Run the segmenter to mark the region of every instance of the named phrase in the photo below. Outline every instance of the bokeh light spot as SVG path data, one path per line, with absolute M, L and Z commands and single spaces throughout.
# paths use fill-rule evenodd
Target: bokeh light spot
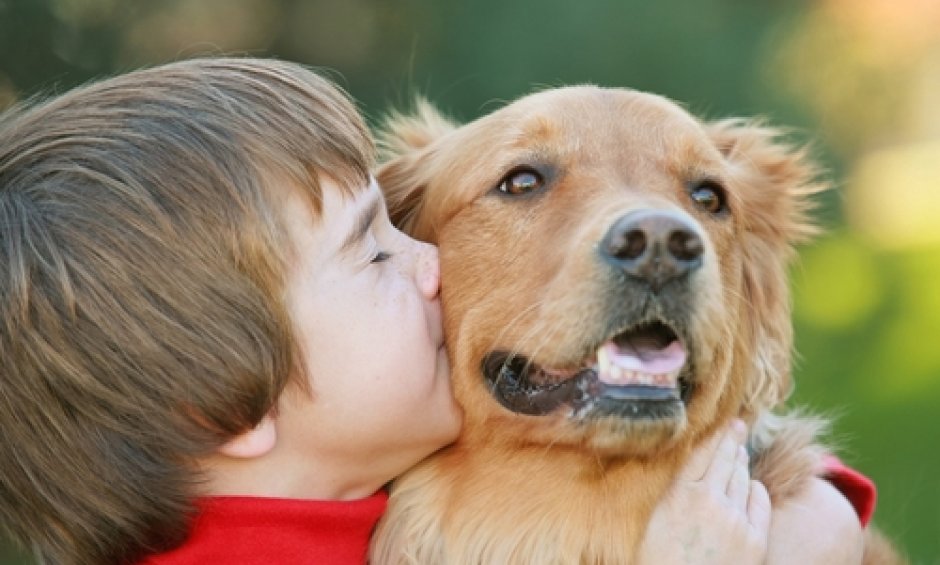
M 881 283 L 875 260 L 870 251 L 848 234 L 840 234 L 831 236 L 803 252 L 800 267 L 794 274 L 796 313 L 806 323 L 825 329 L 837 329 L 844 328 L 863 322 L 878 304 L 881 294 Z
M 873 152 L 860 159 L 847 190 L 846 208 L 851 225 L 873 242 L 886 249 L 901 249 L 921 246 L 940 245 L 940 159 L 940 141 L 907 145 Z

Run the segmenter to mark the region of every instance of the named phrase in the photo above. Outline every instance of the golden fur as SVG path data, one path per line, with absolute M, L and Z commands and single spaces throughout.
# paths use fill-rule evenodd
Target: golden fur
M 422 102 L 414 116 L 393 116 L 383 140 L 387 160 L 378 173 L 394 221 L 413 236 L 440 245 L 443 302 L 455 393 L 466 414 L 461 438 L 395 482 L 388 511 L 375 536 L 372 561 L 378 564 L 630 564 L 650 513 L 693 446 L 738 414 L 752 423 L 761 457 L 756 469 L 776 501 L 794 492 L 816 469 L 825 450 L 814 442 L 820 421 L 795 415 L 780 417 L 770 414 L 789 394 L 792 333 L 786 271 L 795 244 L 815 232 L 807 219 L 811 195 L 823 188 L 805 152 L 781 142 L 781 132 L 744 119 L 702 123 L 665 98 L 634 91 L 583 86 L 539 92 L 460 128 Z M 609 336 L 611 313 L 634 298 L 615 294 L 619 283 L 597 256 L 598 243 L 616 220 L 636 210 L 664 210 L 690 220 L 705 240 L 701 267 L 689 278 L 687 327 L 695 346 L 689 350 L 695 389 L 683 410 L 667 418 L 604 417 L 584 419 L 564 406 L 540 415 L 519 414 L 503 407 L 486 386 L 480 369 L 488 352 L 502 347 L 544 366 L 571 368 Z M 730 212 L 722 216 L 697 208 L 689 189 L 704 177 L 716 181 L 725 191 Z M 514 197 L 496 191 L 503 178 L 518 167 L 531 167 L 545 176 L 544 185 L 532 193 Z

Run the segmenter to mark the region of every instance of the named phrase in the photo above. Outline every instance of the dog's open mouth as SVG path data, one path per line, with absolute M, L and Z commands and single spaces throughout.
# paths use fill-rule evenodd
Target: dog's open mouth
M 634 418 L 659 418 L 672 413 L 677 405 L 687 402 L 691 391 L 691 372 L 687 348 L 671 326 L 661 321 L 653 321 L 634 326 L 618 333 L 598 346 L 594 353 L 574 369 L 542 367 L 522 355 L 501 351 L 490 352 L 483 360 L 483 374 L 491 392 L 502 405 L 515 412 L 530 415 L 544 415 L 566 404 L 576 413 L 591 409 L 603 414 Z

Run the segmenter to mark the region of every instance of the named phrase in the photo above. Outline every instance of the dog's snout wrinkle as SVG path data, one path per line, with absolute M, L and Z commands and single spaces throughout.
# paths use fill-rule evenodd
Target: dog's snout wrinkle
M 667 283 L 684 276 L 701 266 L 704 252 L 704 244 L 702 238 L 689 220 L 673 212 L 661 210 L 642 210 L 632 212 L 618 219 L 608 231 L 601 242 L 600 251 L 605 260 L 635 279 L 646 282 L 654 292 L 660 291 Z

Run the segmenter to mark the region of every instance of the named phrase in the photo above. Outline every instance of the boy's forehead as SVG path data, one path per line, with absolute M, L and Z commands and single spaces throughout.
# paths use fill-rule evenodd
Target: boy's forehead
M 364 237 L 377 217 L 385 214 L 385 203 L 380 189 L 375 179 L 370 177 L 369 182 L 357 187 L 342 186 L 340 182 L 324 174 L 319 179 L 321 197 L 319 213 L 316 213 L 302 192 L 295 190 L 289 198 L 287 213 L 293 227 L 292 231 L 303 230 L 335 251 L 345 252 L 356 246 Z
M 373 194 L 378 193 L 381 197 L 381 190 L 372 175 L 360 182 L 345 182 L 322 172 L 318 172 L 304 179 L 298 179 L 285 174 L 272 173 L 266 181 L 268 192 L 276 201 L 290 207 L 300 205 L 301 202 L 309 208 L 315 217 L 319 217 L 326 213 L 326 208 L 332 208 L 334 212 L 341 207 L 352 206 Z
M 378 216 L 384 213 L 385 205 L 382 194 L 375 179 L 370 177 L 370 182 L 365 188 L 346 200 L 347 213 L 346 232 L 342 239 L 340 251 L 344 253 L 359 244 Z
M 339 207 L 355 209 L 363 209 L 373 206 L 376 201 L 384 207 L 385 203 L 383 194 L 375 178 L 370 176 L 367 182 L 354 186 L 348 186 L 328 176 L 321 176 L 319 180 L 325 209 L 328 200 L 335 211 Z

